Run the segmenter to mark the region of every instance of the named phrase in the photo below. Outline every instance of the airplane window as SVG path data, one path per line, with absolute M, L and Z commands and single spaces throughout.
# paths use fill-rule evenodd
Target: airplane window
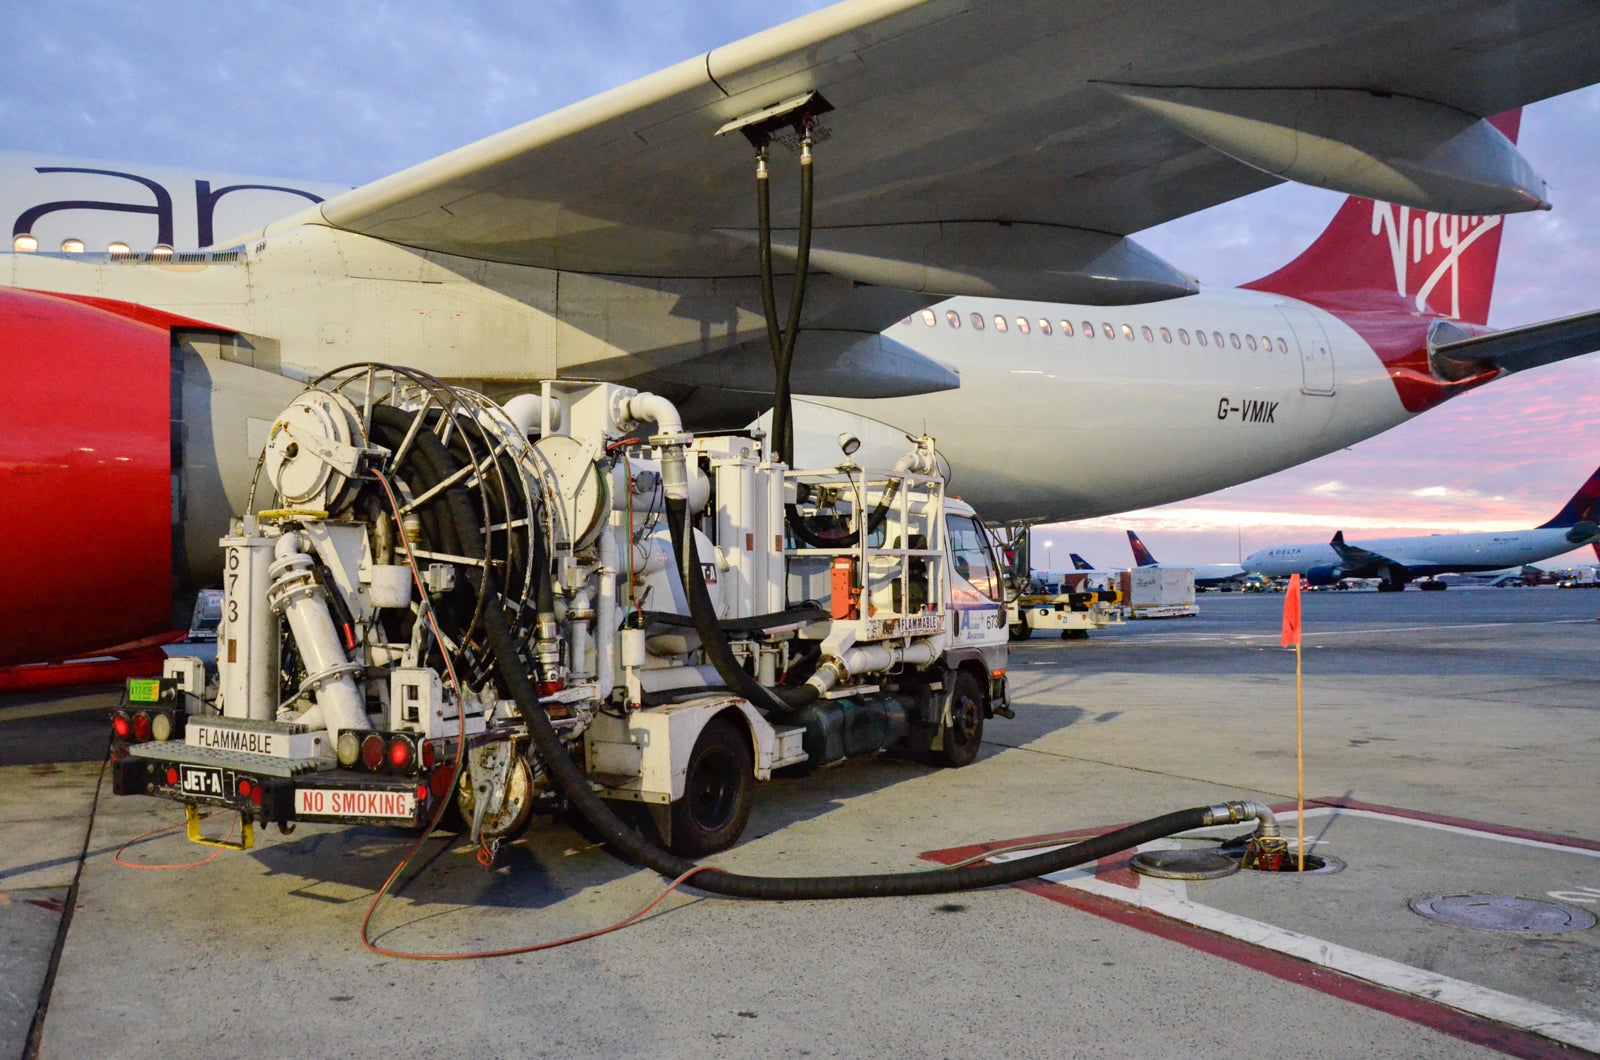
M 1280 336 L 1277 340 L 1277 346 L 1280 353 L 1287 353 L 1288 349 L 1284 339 Z
M 61 251 L 64 253 L 83 253 L 85 249 L 85 245 L 81 239 L 73 238 L 68 238 L 61 243 Z
M 907 315 L 901 322 L 902 325 L 909 325 L 912 323 L 913 317 Z
M 29 253 L 38 251 L 38 238 L 28 233 L 21 233 L 14 236 L 13 245 L 14 252 Z
M 1246 334 L 1245 338 L 1248 348 L 1253 351 L 1257 348 L 1257 343 L 1254 335 Z
M 1041 333 L 1045 335 L 1052 335 L 1052 328 L 1049 320 L 1041 317 L 1038 322 L 1038 328 Z
M 125 255 L 131 253 L 130 247 L 127 243 L 120 241 L 112 241 L 107 246 L 107 253 L 117 255 Z
M 1213 332 L 1212 334 L 1215 344 L 1218 348 L 1224 348 L 1225 343 L 1221 332 Z
M 985 319 L 981 313 L 974 311 L 970 315 L 972 326 L 976 331 L 982 331 L 985 327 Z
M 1162 327 L 1160 330 L 1160 334 L 1163 342 L 1169 345 L 1172 341 L 1172 331 L 1167 327 Z
M 959 313 L 953 309 L 946 312 L 946 320 L 950 327 L 958 330 L 961 326 L 961 319 Z
M 1115 331 L 1111 323 L 1105 322 L 1102 326 L 1103 333 L 1107 339 L 1115 339 Z
M 1065 337 L 1072 337 L 1074 334 L 1073 324 L 1069 321 L 1064 319 L 1059 322 L 1060 326 L 1060 333 Z
M 1230 333 L 1231 344 L 1236 349 L 1242 348 L 1240 338 L 1237 333 Z
M 1179 340 L 1181 344 L 1186 346 L 1190 344 L 1190 336 L 1186 329 L 1180 328 L 1178 332 Z
M 997 332 L 1003 333 L 1008 330 L 1008 323 L 1006 318 L 1002 315 L 996 314 L 994 317 L 994 326 Z
M 1261 348 L 1266 351 L 1271 351 L 1273 347 L 1273 343 L 1270 337 L 1263 335 L 1261 338 Z
M 1025 335 L 1030 333 L 1030 326 L 1026 317 L 1019 317 L 1015 319 L 1018 332 Z
M 1151 328 L 1147 325 L 1141 327 L 1142 338 L 1147 342 L 1154 342 L 1154 335 Z
M 1207 334 L 1203 331 L 1197 329 L 1196 338 L 1200 346 L 1204 347 L 1208 345 Z
M 1095 338 L 1095 330 L 1093 324 L 1087 320 L 1082 323 L 1083 331 L 1086 338 Z
M 1123 324 L 1121 330 L 1125 339 L 1132 341 L 1134 337 L 1134 333 L 1131 325 Z
M 932 309 L 924 309 L 921 314 L 923 322 L 928 326 L 935 326 L 937 321 L 936 315 Z

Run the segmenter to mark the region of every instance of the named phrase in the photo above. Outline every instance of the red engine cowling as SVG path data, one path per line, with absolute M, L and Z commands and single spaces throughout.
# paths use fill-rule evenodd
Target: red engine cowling
M 172 325 L 181 319 L 137 307 L 0 288 L 0 556 L 0 665 L 52 660 L 95 651 L 162 632 L 171 627 L 173 520 Z

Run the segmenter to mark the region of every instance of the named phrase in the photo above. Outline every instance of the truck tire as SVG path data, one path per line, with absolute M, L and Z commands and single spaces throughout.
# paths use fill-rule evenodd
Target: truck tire
M 1019 641 L 1031 638 L 1034 629 L 1025 622 L 1020 623 L 1009 625 L 1009 636 L 1011 641 Z
M 678 855 L 693 858 L 715 853 L 733 845 L 744 831 L 754 800 L 754 773 L 750 746 L 745 736 L 728 717 L 716 717 L 701 731 L 687 766 L 684 796 L 671 804 L 671 850 Z
M 945 729 L 941 748 L 933 752 L 935 761 L 947 767 L 958 768 L 970 764 L 978 755 L 981 745 L 985 712 L 983 691 L 978 679 L 968 671 L 962 670 L 955 673 L 950 710 L 950 725 Z

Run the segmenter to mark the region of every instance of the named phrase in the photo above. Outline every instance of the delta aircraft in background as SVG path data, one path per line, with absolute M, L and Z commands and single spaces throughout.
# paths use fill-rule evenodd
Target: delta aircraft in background
M 1399 591 L 1412 579 L 1435 577 L 1440 574 L 1500 571 L 1529 565 L 1600 540 L 1596 506 L 1600 499 L 1600 469 L 1596 469 L 1556 515 L 1536 528 L 1518 531 L 1448 534 L 1346 542 L 1342 531 L 1335 533 L 1330 543 L 1275 546 L 1254 552 L 1243 561 L 1246 570 L 1278 579 L 1298 572 L 1312 585 L 1336 584 L 1345 578 L 1380 578 L 1379 591 Z
M 0 218 L 10 221 L 13 249 L 0 266 L 0 380 L 8 407 L 0 442 L 1 582 L 0 663 L 56 658 L 170 630 L 175 599 L 220 579 L 218 538 L 243 506 L 266 431 L 304 379 L 348 362 L 386 360 L 509 397 L 557 377 L 621 381 L 667 395 L 700 427 L 746 422 L 769 403 L 773 374 L 759 272 L 755 142 L 807 132 L 815 152 L 815 220 L 793 386 L 813 398 L 796 416 L 828 442 L 799 450 L 799 462 L 837 463 L 841 429 L 867 442 L 857 461 L 889 464 L 904 452 L 906 432 L 936 436 L 958 491 L 993 521 L 1062 521 L 1173 501 L 1281 469 L 1361 440 L 1503 374 L 1582 353 L 1597 345 L 1592 316 L 1491 334 L 1483 327 L 1504 213 L 1546 207 L 1544 183 L 1513 144 L 1517 107 L 1600 81 L 1600 6 L 1579 0 L 1420 0 L 1359 20 L 1338 0 L 1249 7 L 1249 46 L 1241 52 L 1238 4 L 1174 5 L 1153 34 L 1142 8 L 1055 0 L 849 1 L 811 14 L 359 188 L 17 155 L 0 157 Z M 1130 234 L 1289 179 L 1356 194 L 1306 255 L 1243 291 L 1209 291 L 1130 240 Z M 781 272 L 799 255 L 795 156 L 766 154 Z
M 1133 530 L 1128 530 L 1127 535 L 1135 563 L 1138 567 L 1173 567 L 1193 570 L 1196 588 L 1212 588 L 1243 581 L 1246 574 L 1244 567 L 1239 564 L 1161 564 Z

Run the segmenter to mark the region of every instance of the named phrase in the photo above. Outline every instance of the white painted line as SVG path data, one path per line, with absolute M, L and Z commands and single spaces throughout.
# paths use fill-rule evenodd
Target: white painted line
M 1600 1024 L 1542 1004 L 1299 933 L 1189 901 L 1164 888 L 1129 888 L 1082 876 L 1059 880 L 1053 875 L 1044 879 L 1142 908 L 1226 936 L 1310 962 L 1374 984 L 1405 993 L 1578 1048 L 1600 1052 Z
M 1190 901 L 1183 882 L 1140 876 L 1139 887 L 1131 888 L 1101 880 L 1092 864 L 1048 875 L 1041 879 L 1151 911 L 1194 926 L 1319 965 L 1358 979 L 1583 1049 L 1600 1053 L 1600 1024 L 1553 1007 Z M 1372 811 L 1337 807 L 1315 807 L 1305 812 L 1305 818 L 1346 815 L 1409 825 L 1551 851 L 1600 857 L 1599 851 Z M 1179 845 L 1169 838 L 1139 846 L 1139 851 L 1167 849 Z M 989 860 L 999 862 L 1040 853 L 1034 850 L 996 856 Z M 1221 830 L 1216 827 L 1184 833 L 1192 837 Z M 1292 814 L 1280 814 L 1280 823 Z

